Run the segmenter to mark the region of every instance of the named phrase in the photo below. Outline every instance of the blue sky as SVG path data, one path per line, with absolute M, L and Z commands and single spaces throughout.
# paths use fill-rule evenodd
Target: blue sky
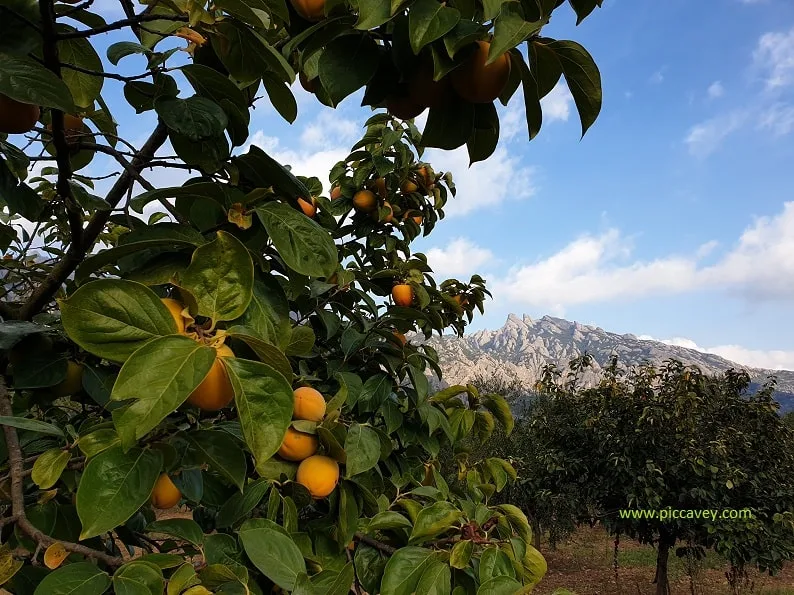
M 502 112 L 502 138 L 495 154 L 486 162 L 469 168 L 465 151 L 427 153 L 436 170 L 452 172 L 460 191 L 431 237 L 415 243 L 416 250 L 426 252 L 439 275 L 466 279 L 476 271 L 487 279 L 495 297 L 473 328 L 499 328 L 510 312 L 538 317 L 548 313 L 618 332 L 629 332 L 714 351 L 743 364 L 794 369 L 794 5 L 788 0 L 605 0 L 605 5 L 578 27 L 569 8 L 559 9 L 544 35 L 579 41 L 588 48 L 601 68 L 604 90 L 603 114 L 582 141 L 576 110 L 563 84 L 544 101 L 544 126 L 538 138 L 528 143 L 520 92 Z M 300 113 L 294 126 L 284 123 L 264 99 L 258 103 L 252 119 L 252 140 L 299 173 L 327 180 L 328 170 L 358 138 L 370 108 L 359 108 L 360 94 L 346 99 L 336 111 L 325 108 L 295 84 Z M 144 127 L 107 87 L 123 132 L 131 139 Z M 181 183 L 172 172 L 146 175 L 154 184 Z M 108 34 L 99 43 L 105 46 L 119 38 Z M 97 3 L 114 11 L 116 4 L 101 0 Z M 123 61 L 134 72 L 136 57 Z

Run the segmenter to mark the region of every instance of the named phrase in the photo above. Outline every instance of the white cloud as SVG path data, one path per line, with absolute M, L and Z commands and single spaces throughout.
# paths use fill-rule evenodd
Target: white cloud
M 484 162 L 478 162 L 469 167 L 469 159 L 466 147 L 464 146 L 453 151 L 443 151 L 435 149 L 426 151 L 425 158 L 437 172 L 452 172 L 454 181 L 458 191 L 456 197 L 450 197 L 445 210 L 447 216 L 457 216 L 467 214 L 478 209 L 490 207 L 509 201 L 526 199 L 534 194 L 535 190 L 533 179 L 535 172 L 532 168 L 522 166 L 520 158 L 512 156 L 502 147 L 497 148 L 493 155 Z
M 767 88 L 775 89 L 787 86 L 794 83 L 794 28 L 787 32 L 769 32 L 762 35 L 754 53 L 754 58 L 756 66 L 765 73 Z
M 478 246 L 466 238 L 460 237 L 452 241 L 444 248 L 435 247 L 426 251 L 429 264 L 440 277 L 451 277 L 466 279 L 477 271 L 484 264 L 494 262 L 494 254 L 489 250 Z
M 678 346 L 720 356 L 730 361 L 746 366 L 774 370 L 794 370 L 794 351 L 774 350 L 756 350 L 736 345 L 723 345 L 712 347 L 702 347 L 689 338 L 675 337 L 671 339 L 657 340 L 648 335 L 640 335 L 638 339 L 653 340 L 670 345 Z
M 724 87 L 720 81 L 715 81 L 709 86 L 707 91 L 709 98 L 715 99 L 724 96 Z
M 791 105 L 778 103 L 773 105 L 761 113 L 759 120 L 758 128 L 769 130 L 776 136 L 782 136 L 791 133 L 794 129 L 794 105 Z
M 550 122 L 556 120 L 567 121 L 570 114 L 570 106 L 573 99 L 567 86 L 563 81 L 560 81 L 546 97 L 541 100 L 541 104 L 543 112 L 544 123 Z
M 599 235 L 587 235 L 580 237 L 550 256 L 531 264 L 516 266 L 494 283 L 494 295 L 513 303 L 563 312 L 565 307 L 578 304 L 686 293 L 702 290 L 717 290 L 740 294 L 751 301 L 794 300 L 794 258 L 794 201 L 783 204 L 783 211 L 773 217 L 759 218 L 743 232 L 736 244 L 719 258 L 715 264 L 704 265 L 701 260 L 716 249 L 716 242 L 706 242 L 691 254 L 668 255 L 652 260 L 632 260 L 633 247 L 631 238 L 624 237 L 618 229 L 611 229 Z
M 701 158 L 705 158 L 718 149 L 725 139 L 740 128 L 746 120 L 748 115 L 744 112 L 737 111 L 710 119 L 692 127 L 685 138 L 685 142 L 691 155 Z
M 653 73 L 649 79 L 649 83 L 657 85 L 660 84 L 664 81 L 664 75 L 662 71 L 663 70 L 659 70 L 654 73 Z
M 301 144 L 307 147 L 315 148 L 333 146 L 350 146 L 363 134 L 363 129 L 356 121 L 342 117 L 328 110 L 324 110 L 320 113 L 315 121 L 304 128 L 300 138 Z

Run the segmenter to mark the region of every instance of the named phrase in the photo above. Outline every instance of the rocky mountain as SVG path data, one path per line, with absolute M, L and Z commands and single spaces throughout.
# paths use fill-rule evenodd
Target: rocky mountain
M 494 374 L 510 379 L 517 378 L 529 387 L 535 383 L 544 365 L 552 362 L 563 370 L 571 359 L 586 352 L 594 358 L 594 365 L 584 378 L 586 384 L 598 377 L 601 367 L 607 364 L 613 354 L 618 354 L 621 364 L 629 366 L 649 362 L 660 366 L 665 359 L 676 359 L 690 365 L 697 365 L 703 372 L 716 374 L 731 369 L 745 369 L 752 377 L 754 384 L 761 385 L 771 374 L 778 377 L 778 397 L 782 411 L 794 410 L 794 371 L 773 371 L 743 366 L 716 355 L 650 340 L 641 339 L 631 334 L 622 335 L 608 332 L 600 328 L 549 316 L 534 320 L 528 316 L 521 318 L 511 314 L 501 329 L 479 331 L 460 338 L 452 336 L 435 337 L 427 342 L 438 350 L 444 374 L 444 385 L 470 381 L 477 377 L 489 377 Z

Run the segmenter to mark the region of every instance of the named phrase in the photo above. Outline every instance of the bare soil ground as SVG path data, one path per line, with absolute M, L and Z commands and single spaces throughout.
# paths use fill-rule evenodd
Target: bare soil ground
M 553 551 L 541 544 L 541 550 L 546 558 L 549 569 L 546 576 L 533 593 L 539 595 L 550 595 L 556 588 L 565 588 L 579 595 L 653 595 L 655 591 L 654 581 L 656 554 L 655 548 L 625 539 L 620 540 L 617 577 L 613 567 L 614 540 L 601 528 L 586 528 L 580 530 L 569 540 Z M 670 566 L 670 577 L 673 595 L 730 595 L 732 591 L 726 578 L 727 563 L 715 554 L 710 552 L 691 578 L 684 562 L 671 553 Z M 750 574 L 749 582 L 740 593 L 744 594 L 773 595 L 794 595 L 794 564 L 789 564 L 775 578 L 755 572 Z

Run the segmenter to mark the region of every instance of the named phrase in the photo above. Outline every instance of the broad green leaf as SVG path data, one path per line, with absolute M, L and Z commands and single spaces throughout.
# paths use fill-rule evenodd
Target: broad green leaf
M 221 508 L 218 513 L 216 523 L 217 527 L 221 528 L 230 527 L 242 519 L 257 506 L 267 493 L 271 486 L 271 482 L 266 479 L 260 479 L 245 486 L 244 491 L 235 493 Z
M 179 595 L 190 587 L 200 583 L 193 565 L 189 563 L 185 563 L 178 568 L 170 577 L 168 582 L 166 595 Z
M 405 547 L 400 549 L 391 556 L 386 565 L 381 585 L 381 595 L 409 595 L 413 594 L 426 567 L 430 564 L 434 557 L 433 551 L 428 549 L 416 547 Z
M 127 56 L 136 54 L 151 55 L 152 51 L 138 43 L 127 41 L 121 41 L 113 44 L 107 48 L 106 53 L 109 61 L 115 66 L 123 58 Z
M 474 105 L 460 100 L 451 102 L 443 108 L 431 108 L 428 113 L 428 119 L 422 134 L 420 146 L 438 148 L 448 150 L 453 150 L 465 144 L 474 129 L 474 118 L 475 110 Z
M 473 542 L 470 540 L 461 540 L 456 543 L 453 548 L 450 555 L 450 566 L 459 569 L 463 569 L 469 566 L 473 551 Z
M 102 428 L 93 431 L 79 438 L 77 442 L 78 448 L 86 457 L 90 458 L 111 447 L 119 443 L 119 439 L 118 434 L 114 428 Z
M 111 530 L 128 520 L 144 503 L 149 497 L 161 470 L 162 456 L 158 450 L 134 448 L 125 453 L 119 445 L 101 453 L 89 461 L 85 468 L 78 487 L 76 503 L 78 515 L 82 524 L 81 540 L 96 536 Z
M 79 108 L 92 108 L 95 100 L 100 94 L 103 86 L 104 78 L 66 67 L 62 67 L 61 74 L 63 81 L 69 89 L 74 100 L 75 105 Z M 75 38 L 58 41 L 58 56 L 61 63 L 73 65 L 79 68 L 94 71 L 102 72 L 103 68 L 101 60 L 90 42 L 84 38 Z M 63 31 L 74 31 L 72 27 L 62 27 Z
M 531 587 L 539 583 L 547 571 L 547 564 L 545 559 L 541 553 L 531 545 L 526 544 L 526 552 L 522 562 L 524 571 L 524 576 L 523 578 L 525 587 Z
M 477 591 L 477 595 L 513 595 L 523 586 L 518 581 L 511 577 L 505 576 L 497 576 L 481 584 Z
M 367 527 L 368 530 L 381 530 L 403 528 L 412 528 L 412 523 L 406 517 L 394 511 L 384 511 L 377 514 L 368 522 Z
M 424 508 L 418 513 L 409 542 L 416 543 L 430 539 L 452 528 L 460 519 L 462 515 L 461 511 L 448 502 L 441 501 Z
M 154 338 L 177 333 L 176 323 L 157 295 L 143 284 L 114 279 L 102 279 L 85 284 L 67 298 L 58 301 L 64 329 L 73 341 L 90 353 L 115 362 L 124 362 L 135 351 Z
M 417 0 L 411 6 L 409 14 L 409 31 L 411 47 L 414 53 L 418 55 L 422 48 L 451 31 L 462 17 L 457 9 L 444 6 L 435 0 Z
M 235 402 L 243 434 L 246 442 L 254 457 L 257 471 L 278 451 L 291 420 L 293 411 L 293 389 L 280 373 L 265 364 L 237 358 L 233 358 L 227 361 L 227 368 L 235 393 Z
M 245 327 L 233 327 L 230 331 L 228 336 L 245 342 L 262 362 L 271 367 L 283 375 L 286 380 L 291 383 L 294 375 L 291 368 L 289 361 L 283 352 L 277 347 L 265 341 L 241 332 Z
M 68 369 L 68 358 L 64 355 L 60 355 L 50 352 L 40 353 L 30 350 L 13 368 L 13 388 L 18 389 L 32 389 L 48 387 L 53 387 L 61 382 L 66 378 Z
M 355 569 L 353 563 L 350 562 L 345 565 L 331 582 L 323 585 L 324 593 L 326 595 L 347 595 L 351 592 L 351 588 L 355 579 Z
M 153 563 L 138 560 L 134 560 L 122 566 L 116 571 L 113 577 L 113 586 L 116 595 L 162 595 L 165 587 L 165 583 L 161 569 Z
M 575 102 L 581 120 L 583 136 L 596 120 L 600 112 L 602 104 L 602 89 L 600 72 L 592 57 L 582 45 L 572 41 L 552 41 L 546 45 L 551 50 L 555 52 L 562 67 L 562 71 Z
M 7 350 L 12 348 L 23 339 L 32 335 L 42 334 L 47 328 L 35 323 L 25 321 L 7 320 L 0 323 L 0 350 Z
M 494 103 L 476 104 L 474 115 L 474 125 L 472 134 L 467 141 L 467 148 L 469 156 L 470 165 L 476 162 L 483 161 L 492 155 L 495 150 L 498 143 L 500 129 L 498 116 Z
M 225 232 L 218 232 L 215 240 L 195 250 L 188 268 L 182 276 L 180 286 L 188 290 L 196 298 L 199 314 L 210 318 L 215 322 L 235 319 L 243 314 L 251 301 L 254 281 L 254 269 L 251 257 L 244 245 L 232 235 Z
M 31 477 L 33 481 L 40 489 L 45 490 L 50 488 L 57 482 L 71 457 L 71 452 L 60 449 L 51 449 L 41 454 L 36 460 L 33 466 Z
M 300 274 L 317 277 L 329 277 L 338 267 L 338 257 L 336 247 L 329 233 L 313 220 L 283 203 L 272 202 L 255 209 L 258 215 L 280 255 L 291 269 Z
M 380 440 L 375 430 L 368 426 L 355 423 L 349 428 L 345 442 L 344 449 L 347 455 L 346 464 L 346 476 L 351 477 L 369 470 L 376 466 L 380 458 Z
M 272 104 L 281 116 L 289 123 L 293 123 L 297 117 L 298 112 L 298 108 L 296 100 L 288 84 L 270 75 L 266 74 L 262 79 L 263 84 Z
M 377 71 L 379 64 L 379 53 L 378 46 L 368 33 L 339 36 L 328 44 L 319 58 L 319 75 L 323 89 L 327 92 L 330 103 L 334 107 L 347 97 L 367 84 Z M 351 69 L 352 64 L 357 66 Z
M 601 6 L 603 0 L 568 0 L 571 6 L 577 14 L 577 26 L 597 7 Z
M 521 509 L 514 505 L 510 504 L 500 504 L 497 508 L 504 513 L 509 524 L 522 540 L 526 543 L 532 542 L 532 531 L 530 525 L 526 516 Z
M 239 169 L 242 176 L 257 187 L 265 188 L 271 186 L 278 192 L 294 200 L 312 195 L 309 189 L 285 167 L 267 154 L 259 147 L 252 145 L 246 154 L 234 158 L 233 162 Z
M 194 142 L 204 138 L 216 136 L 223 133 L 228 124 L 228 117 L 221 107 L 213 101 L 204 97 L 195 96 L 185 99 L 166 97 L 161 97 L 155 101 L 155 110 L 167 127 L 181 134 Z
M 51 71 L 37 62 L 26 57 L 4 53 L 0 53 L 0 93 L 21 102 L 57 109 L 72 114 L 75 110 L 74 100 L 68 86 Z
M 502 395 L 492 394 L 483 398 L 482 402 L 484 407 L 489 410 L 500 424 L 504 427 L 506 435 L 510 435 L 514 427 L 514 419 L 509 405 Z
M 538 33 L 544 24 L 544 21 L 526 22 L 524 15 L 524 11 L 520 2 L 516 1 L 509 1 L 501 5 L 501 11 L 494 21 L 494 35 L 489 50 L 487 64 L 492 63 L 506 52 L 516 47 L 529 37 Z
M 247 555 L 256 568 L 280 587 L 287 590 L 293 590 L 298 574 L 307 572 L 303 556 L 295 543 L 288 537 L 278 531 L 261 526 L 255 519 L 243 524 L 239 532 L 240 539 Z
M 89 562 L 78 562 L 62 566 L 45 577 L 36 588 L 33 595 L 102 595 L 112 583 L 107 573 L 99 569 L 96 564 Z
M 487 547 L 482 552 L 480 556 L 479 573 L 479 580 L 482 585 L 492 578 L 499 576 L 506 576 L 511 578 L 515 578 L 515 571 L 509 557 L 497 547 Z
M 248 104 L 242 91 L 227 77 L 212 68 L 198 64 L 187 64 L 180 69 L 198 94 L 211 100 L 220 105 L 223 99 L 229 100 L 236 106 L 244 110 L 248 115 Z
M 37 420 L 12 416 L 0 416 L 0 425 L 4 425 L 34 432 L 60 437 L 64 437 L 63 431 L 58 427 L 48 423 Z
M 273 345 L 279 346 L 283 351 L 289 343 L 291 324 L 289 313 L 289 304 L 283 289 L 273 275 L 262 275 L 254 281 L 251 301 L 245 311 L 234 323 L 241 326 L 254 330 L 257 337 Z
M 191 519 L 185 518 L 167 518 L 150 523 L 146 528 L 146 532 L 166 534 L 191 543 L 199 547 L 203 544 L 204 536 L 201 528 L 196 522 Z
M 450 566 L 438 560 L 431 560 L 429 564 L 425 567 L 415 591 L 416 595 L 450 595 L 451 591 L 451 573 Z
M 238 444 L 231 436 L 224 432 L 212 430 L 202 430 L 195 432 L 183 434 L 190 444 L 192 452 L 199 461 L 207 464 L 216 471 L 222 474 L 242 491 L 245 482 L 247 468 L 245 454 Z
M 355 25 L 355 28 L 364 31 L 375 28 L 385 23 L 392 18 L 390 0 L 359 0 L 358 5 L 358 20 Z
M 293 356 L 305 356 L 310 355 L 316 339 L 314 332 L 310 326 L 306 325 L 301 325 L 293 328 L 290 335 L 290 340 L 285 349 L 286 355 Z
M 214 533 L 205 537 L 204 544 L 205 559 L 208 564 L 213 564 L 236 565 L 241 564 L 241 553 L 236 538 L 230 535 L 223 533 Z
M 360 542 L 356 547 L 354 557 L 357 577 L 367 593 L 376 593 L 380 592 L 381 582 L 382 577 L 388 558 L 378 550 Z
M 515 50 L 510 52 L 511 64 L 511 68 L 518 68 L 520 76 L 523 93 L 525 108 L 525 116 L 527 124 L 528 134 L 530 140 L 534 139 L 540 131 L 542 124 L 542 109 L 540 101 L 541 97 L 537 78 L 535 72 L 530 70 L 520 52 Z M 532 48 L 535 44 L 530 44 Z
M 351 542 L 358 527 L 359 513 L 359 509 L 354 489 L 355 483 L 344 481 L 340 483 L 339 496 L 339 506 L 337 518 L 338 531 L 336 536 L 341 548 Z
M 111 394 L 111 401 L 135 400 L 129 405 L 113 411 L 113 419 L 123 446 L 128 448 L 154 428 L 168 415 L 176 410 L 202 381 L 215 363 L 217 350 L 199 343 L 185 336 L 174 335 L 159 338 L 149 342 L 133 354 L 122 367 Z

